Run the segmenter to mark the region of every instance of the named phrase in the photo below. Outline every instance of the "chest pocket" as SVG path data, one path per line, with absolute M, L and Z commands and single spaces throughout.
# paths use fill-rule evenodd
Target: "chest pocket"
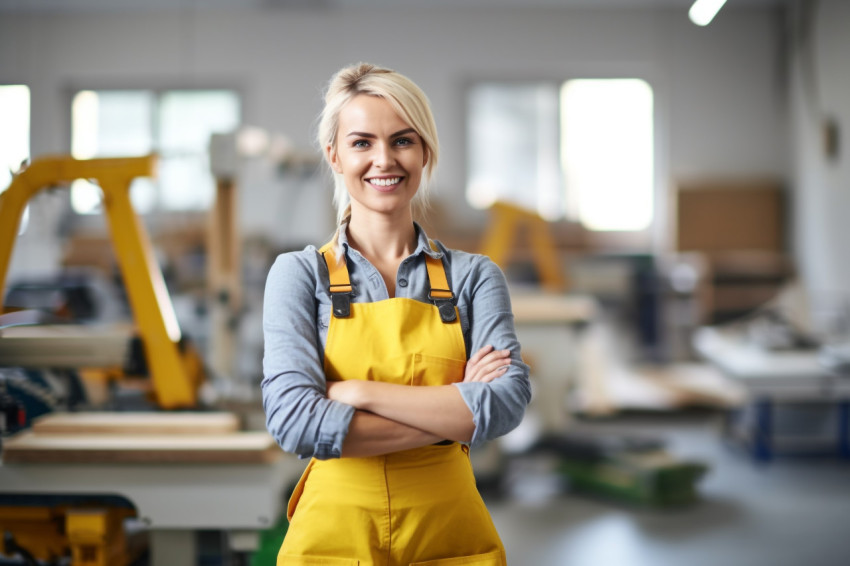
M 410 379 L 410 385 L 423 386 L 442 385 L 459 382 L 463 380 L 466 365 L 465 361 L 426 354 L 414 354 L 412 358 L 412 369 Z

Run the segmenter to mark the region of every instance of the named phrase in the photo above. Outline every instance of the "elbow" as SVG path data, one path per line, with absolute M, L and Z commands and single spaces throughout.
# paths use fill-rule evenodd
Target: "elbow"
M 514 430 L 521 422 L 531 398 L 530 384 L 527 379 L 517 379 L 512 382 L 510 388 L 489 387 L 482 401 L 482 405 L 488 409 L 480 411 L 473 440 L 474 445 L 498 438 Z
M 268 431 L 283 451 L 288 453 L 295 454 L 302 458 L 311 457 L 313 450 L 313 446 L 305 441 L 304 435 L 300 431 L 297 425 L 297 419 L 290 413 L 286 413 L 279 409 L 266 411 L 266 427 Z
M 302 458 L 313 456 L 314 448 L 309 433 L 312 423 L 315 422 L 314 414 L 316 410 L 315 402 L 311 402 L 305 395 L 301 394 L 294 399 L 292 390 L 273 394 L 264 389 L 263 402 L 266 428 L 283 451 L 297 455 Z
M 266 427 L 283 451 L 294 454 L 301 458 L 327 459 L 340 457 L 342 444 L 347 433 L 349 423 L 354 413 L 354 407 L 330 401 L 314 388 L 296 388 L 277 395 L 264 395 L 263 401 L 266 417 Z
M 505 407 L 500 411 L 498 417 L 492 419 L 488 432 L 486 440 L 491 440 L 505 435 L 517 428 L 524 417 L 526 403 L 517 403 L 514 405 Z

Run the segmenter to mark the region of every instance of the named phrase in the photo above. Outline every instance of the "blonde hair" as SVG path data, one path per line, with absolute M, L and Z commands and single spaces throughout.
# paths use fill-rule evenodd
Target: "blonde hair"
M 389 102 L 398 115 L 418 133 L 424 144 L 427 160 L 423 173 L 423 183 L 413 200 L 414 211 L 421 214 L 427 207 L 429 187 L 438 159 L 439 149 L 435 122 L 426 95 L 413 81 L 395 71 L 366 63 L 360 63 L 340 69 L 331 79 L 324 97 L 325 105 L 320 117 L 317 136 L 320 149 L 324 152 L 326 147 L 336 147 L 340 112 L 347 103 L 357 96 L 362 94 L 379 97 Z M 334 177 L 334 204 L 337 210 L 337 222 L 342 225 L 351 215 L 349 196 L 342 175 L 331 170 Z

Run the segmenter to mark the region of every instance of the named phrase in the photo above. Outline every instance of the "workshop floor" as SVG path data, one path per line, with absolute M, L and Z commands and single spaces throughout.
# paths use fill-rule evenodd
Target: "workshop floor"
M 512 463 L 510 495 L 485 497 L 506 548 L 511 566 L 586 566 L 593 563 L 608 566 L 715 566 L 719 564 L 738 566 L 830 566 L 850 563 L 850 462 L 829 458 L 781 458 L 759 466 L 745 453 L 721 439 L 719 418 L 704 413 L 692 416 L 639 416 L 578 425 L 600 430 L 649 435 L 665 440 L 667 449 L 679 458 L 700 460 L 710 465 L 710 470 L 699 484 L 701 500 L 689 508 L 670 511 L 643 509 L 566 493 L 547 470 L 529 461 Z
M 720 417 L 712 412 L 669 415 L 635 415 L 591 422 L 582 421 L 569 426 L 571 431 L 585 430 L 657 439 L 678 459 L 704 462 L 711 468 L 699 484 L 700 501 L 684 509 L 668 510 L 638 508 L 619 502 L 571 494 L 550 471 L 551 465 L 542 458 L 516 457 L 507 465 L 499 491 L 482 485 L 484 498 L 505 544 L 510 566 L 836 566 L 850 564 L 850 462 L 831 458 L 779 458 L 767 464 L 757 464 L 740 447 L 722 439 Z M 246 566 L 255 562 L 225 551 L 226 544 L 220 533 L 205 531 L 199 539 L 199 566 Z M 147 566 L 144 558 L 133 566 Z

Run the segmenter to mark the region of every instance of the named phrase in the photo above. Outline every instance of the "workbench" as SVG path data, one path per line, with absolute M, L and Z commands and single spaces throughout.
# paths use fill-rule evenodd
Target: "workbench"
M 787 452 L 807 452 L 836 453 L 843 458 L 850 459 L 850 378 L 831 372 L 820 363 L 818 350 L 771 350 L 749 342 L 741 336 L 712 327 L 704 327 L 695 332 L 693 339 L 694 348 L 698 354 L 745 388 L 748 398 L 746 409 L 752 414 L 752 422 L 744 430 L 746 439 L 750 444 L 752 455 L 757 461 L 766 462 L 778 454 L 782 445 L 789 447 Z M 783 437 L 776 434 L 776 419 L 779 410 L 794 403 L 806 403 L 834 409 L 834 433 L 825 437 L 809 436 Z
M 511 303 L 517 335 L 522 347 L 523 355 L 532 367 L 532 374 L 540 389 L 535 395 L 534 401 L 544 431 L 562 431 L 569 423 L 568 401 L 570 390 L 578 385 L 577 363 L 580 333 L 597 315 L 597 303 L 593 297 L 582 295 L 511 289 Z
M 195 532 L 201 530 L 227 531 L 234 550 L 253 550 L 260 531 L 274 525 L 285 509 L 285 489 L 297 479 L 303 467 L 296 458 L 285 455 L 266 432 L 233 430 L 233 415 L 196 413 L 82 413 L 49 415 L 35 422 L 32 430 L 5 440 L 0 469 L 0 501 L 4 495 L 119 495 L 131 503 L 150 535 L 152 566 L 194 564 L 197 559 Z

